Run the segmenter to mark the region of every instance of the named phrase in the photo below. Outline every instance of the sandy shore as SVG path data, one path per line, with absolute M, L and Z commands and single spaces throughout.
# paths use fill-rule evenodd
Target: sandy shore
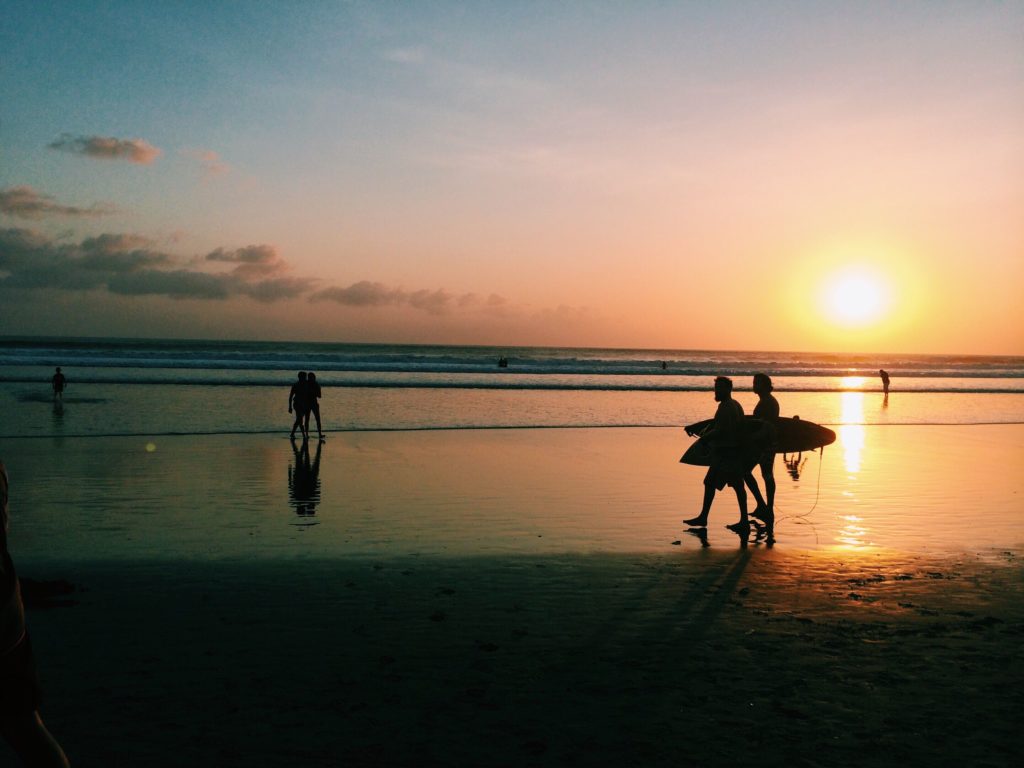
M 31 587 L 30 624 L 47 699 L 43 714 L 77 766 L 592 765 L 936 765 L 1007 766 L 1020 763 L 1024 621 L 1024 568 L 1011 552 L 998 560 L 753 549 L 648 555 L 548 556 L 239 562 L 79 563 L 22 573 L 25 578 L 73 583 L 74 591 Z M 13 761 L 0 745 L 0 766 Z

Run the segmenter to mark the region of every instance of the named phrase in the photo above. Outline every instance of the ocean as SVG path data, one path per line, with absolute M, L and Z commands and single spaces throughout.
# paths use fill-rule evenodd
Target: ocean
M 99 560 L 461 557 L 611 552 L 681 552 L 745 544 L 723 526 L 737 517 L 736 497 L 727 491 L 716 500 L 706 537 L 694 538 L 680 522 L 700 509 L 703 469 L 679 464 L 679 457 L 692 442 L 681 427 L 714 414 L 713 378 L 729 374 L 737 384 L 736 398 L 749 413 L 757 400 L 750 388 L 753 372 L 772 375 L 782 413 L 831 426 L 837 442 L 823 451 L 776 458 L 778 546 L 808 550 L 839 547 L 852 554 L 897 548 L 913 552 L 976 552 L 999 559 L 1005 551 L 1023 551 L 1019 478 L 1024 471 L 1024 358 L 665 350 L 624 350 L 180 341 L 8 339 L 0 341 L 0 456 L 12 476 L 12 535 L 20 561 L 33 566 Z M 288 391 L 299 370 L 314 370 L 323 387 L 322 410 L 327 443 L 289 441 Z M 59 365 L 69 381 L 62 402 L 53 402 L 49 379 Z M 883 395 L 877 369 L 890 371 L 891 392 Z
M 749 412 L 756 400 L 749 387 L 755 371 L 771 375 L 784 413 L 826 424 L 971 424 L 1024 422 L 1024 357 L 951 355 L 846 355 L 831 353 L 388 345 L 281 342 L 97 339 L 6 339 L 0 339 L 0 401 L 5 405 L 1 437 L 272 433 L 291 427 L 285 404 L 297 370 L 314 370 L 324 391 L 322 406 L 327 430 L 374 430 L 544 427 L 672 427 L 705 418 L 715 407 L 710 395 L 714 376 L 732 376 L 739 400 Z M 54 408 L 48 380 L 59 365 L 69 380 L 63 403 Z M 882 398 L 878 369 L 887 369 L 892 379 L 890 399 Z M 503 356 L 509 366 L 497 366 Z

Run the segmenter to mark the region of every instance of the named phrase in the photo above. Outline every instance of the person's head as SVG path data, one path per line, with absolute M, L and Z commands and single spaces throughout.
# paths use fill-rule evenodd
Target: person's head
M 723 376 L 718 376 L 714 381 L 715 400 L 720 401 L 730 399 L 733 389 L 733 383 L 731 379 Z
M 301 381 L 306 381 L 307 379 L 307 372 L 303 371 L 299 371 L 301 372 L 298 372 L 298 380 Z
M 61 373 L 61 369 L 60 367 L 56 367 L 56 373 Z
M 771 379 L 767 374 L 758 373 L 753 376 L 753 382 L 752 387 L 754 392 L 760 395 L 768 395 L 773 389 L 773 385 Z
M 308 380 L 311 381 L 316 381 L 316 376 L 314 372 L 310 371 L 308 374 Z

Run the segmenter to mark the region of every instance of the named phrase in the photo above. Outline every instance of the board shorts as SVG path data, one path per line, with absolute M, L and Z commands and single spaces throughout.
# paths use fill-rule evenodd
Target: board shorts
M 0 656 L 0 718 L 7 718 L 29 714 L 39 709 L 41 702 L 41 695 L 29 636 L 27 632 L 14 647 Z
M 742 483 L 747 471 L 747 463 L 742 448 L 715 448 L 712 461 L 705 478 L 705 483 L 714 485 L 717 490 L 723 490 L 726 485 Z

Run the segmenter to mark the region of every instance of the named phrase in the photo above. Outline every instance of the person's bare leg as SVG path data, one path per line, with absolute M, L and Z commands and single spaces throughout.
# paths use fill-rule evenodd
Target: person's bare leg
M 744 479 L 746 484 L 754 498 L 756 503 L 755 510 L 750 514 L 757 518 L 762 519 L 762 512 L 770 506 L 765 503 L 765 499 L 761 494 L 760 489 L 756 480 L 752 473 L 748 473 Z
M 0 720 L 0 731 L 11 746 L 28 768 L 69 768 L 69 762 L 61 746 L 45 727 L 38 712 L 34 711 L 29 714 L 7 718 Z
M 701 527 L 706 526 L 710 510 L 716 491 L 714 484 L 706 481 L 705 486 L 702 508 L 700 514 L 696 517 L 684 520 L 683 524 L 693 527 Z
M 739 506 L 740 514 L 740 520 L 736 523 L 727 526 L 729 529 L 734 530 L 749 528 L 749 522 L 747 508 L 747 495 L 742 481 L 733 484 L 736 494 Z

